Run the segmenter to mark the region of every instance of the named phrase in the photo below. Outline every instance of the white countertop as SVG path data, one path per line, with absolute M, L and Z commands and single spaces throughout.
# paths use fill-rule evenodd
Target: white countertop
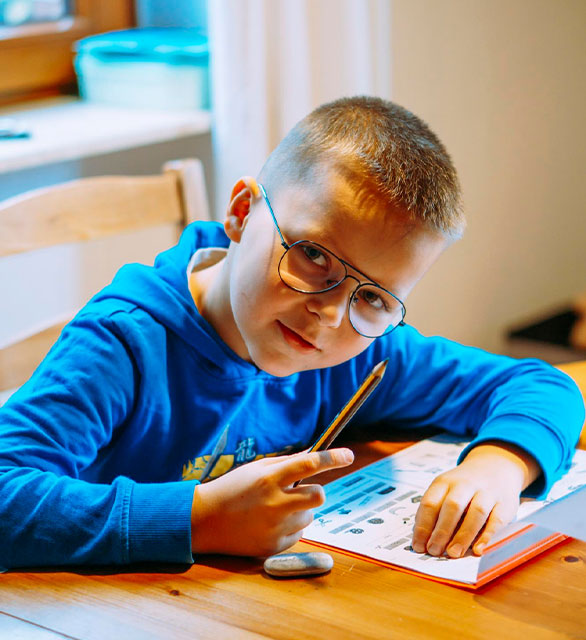
M 0 139 L 0 173 L 93 156 L 209 132 L 211 124 L 210 111 L 158 111 L 117 107 L 87 103 L 73 97 L 60 97 L 28 104 L 18 107 L 0 109 L 0 117 L 14 117 L 32 133 L 30 138 L 8 140 Z

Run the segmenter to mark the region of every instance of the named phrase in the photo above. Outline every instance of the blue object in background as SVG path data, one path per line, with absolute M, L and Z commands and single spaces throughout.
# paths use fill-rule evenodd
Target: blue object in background
M 209 60 L 207 35 L 196 29 L 180 28 L 137 28 L 99 34 L 82 39 L 75 44 L 77 55 L 74 62 L 82 97 L 89 101 L 124 106 L 165 109 L 204 109 L 209 107 Z
M 195 28 L 205 33 L 207 32 L 207 0 L 135 0 L 137 23 L 139 27 L 172 27 Z
M 69 6 L 68 0 L 0 0 L 0 26 L 6 26 L 11 27 L 29 23 L 39 23 L 56 21 L 68 14 Z M 196 3 L 201 0 L 196 0 Z

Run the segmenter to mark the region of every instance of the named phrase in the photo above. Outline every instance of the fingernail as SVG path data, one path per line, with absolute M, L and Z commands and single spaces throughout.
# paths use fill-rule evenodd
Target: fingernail
M 480 555 L 483 553 L 486 546 L 485 542 L 480 544 L 476 545 L 475 549 L 474 549 L 477 554 Z
M 435 544 L 432 544 L 428 546 L 427 550 L 430 555 L 439 555 L 441 549 L 439 545 Z
M 342 449 L 339 453 L 339 458 L 341 462 L 347 464 L 351 463 L 354 459 L 354 455 L 352 451 L 348 449 Z
M 459 544 L 455 544 L 447 548 L 448 555 L 455 558 L 460 557 L 462 553 L 462 548 Z
M 412 543 L 412 548 L 415 552 L 420 553 L 424 552 L 425 548 L 421 543 Z
M 352 463 L 353 462 L 355 457 L 353 451 L 352 451 L 348 449 L 346 452 L 345 457 L 346 455 L 346 460 L 348 463 Z

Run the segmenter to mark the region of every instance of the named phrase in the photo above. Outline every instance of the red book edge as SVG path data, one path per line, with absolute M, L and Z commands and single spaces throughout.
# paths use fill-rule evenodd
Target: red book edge
M 369 556 L 330 545 L 302 538 L 302 541 L 315 546 L 337 552 L 385 567 L 390 568 L 412 575 L 425 578 L 433 581 L 474 591 L 482 587 L 493 580 L 566 540 L 570 537 L 560 533 L 554 533 L 531 545 L 497 565 L 478 575 L 476 582 L 470 583 L 430 575 L 423 572 L 373 558 Z M 485 552 L 491 549 L 496 549 L 515 537 L 525 532 L 535 525 L 530 525 L 486 548 Z

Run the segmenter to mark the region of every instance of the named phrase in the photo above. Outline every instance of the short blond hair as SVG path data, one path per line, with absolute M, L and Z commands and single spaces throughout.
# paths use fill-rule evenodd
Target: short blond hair
M 440 140 L 421 119 L 399 105 L 379 98 L 360 96 L 340 99 L 320 106 L 295 125 L 271 154 L 260 173 L 259 179 L 276 185 L 310 181 L 315 166 L 324 162 L 340 161 L 357 169 L 383 203 L 398 205 L 408 211 L 413 218 L 451 238 L 461 237 L 465 227 L 458 177 L 450 157 Z

